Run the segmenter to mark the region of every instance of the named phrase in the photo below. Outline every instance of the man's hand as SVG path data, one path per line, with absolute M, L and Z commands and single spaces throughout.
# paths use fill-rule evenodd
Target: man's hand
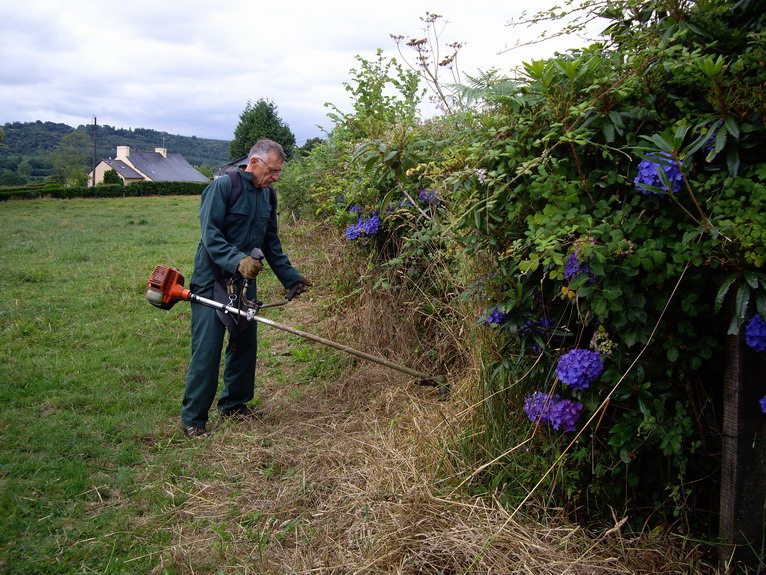
M 303 277 L 301 277 L 298 282 L 286 290 L 287 294 L 293 289 L 297 287 L 295 294 L 295 298 L 296 297 L 309 290 L 310 287 L 313 287 L 313 283 L 307 279 Z
M 258 274 L 263 270 L 263 265 L 260 260 L 250 256 L 246 256 L 240 260 L 237 270 L 246 279 L 255 279 Z

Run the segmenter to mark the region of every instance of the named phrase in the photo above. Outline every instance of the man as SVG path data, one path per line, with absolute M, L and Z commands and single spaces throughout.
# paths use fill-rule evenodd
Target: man
M 253 281 L 263 268 L 261 261 L 251 256 L 252 248 L 259 248 L 276 276 L 287 290 L 297 286 L 296 296 L 314 285 L 297 271 L 283 252 L 278 234 L 276 198 L 270 186 L 280 178 L 285 157 L 282 147 L 276 142 L 264 139 L 257 142 L 248 153 L 247 167 L 232 174 L 232 178 L 240 178 L 240 194 L 231 205 L 232 183 L 230 177 L 219 177 L 203 191 L 200 210 L 201 240 L 196 255 L 189 289 L 203 297 L 214 299 L 214 286 L 217 279 L 226 279 L 239 275 Z M 213 308 L 192 302 L 192 349 L 181 413 L 181 427 L 189 438 L 207 437 L 208 414 L 216 395 L 220 361 L 226 328 Z M 256 413 L 246 405 L 254 396 L 257 343 L 257 322 L 245 322 L 243 331 L 231 331 L 226 349 L 223 387 L 216 406 L 221 416 L 255 417 Z M 255 282 L 250 280 L 249 300 L 256 297 Z

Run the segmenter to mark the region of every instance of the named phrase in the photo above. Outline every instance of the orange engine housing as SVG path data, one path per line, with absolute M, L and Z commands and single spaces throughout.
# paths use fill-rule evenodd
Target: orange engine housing
M 149 278 L 146 297 L 147 302 L 156 307 L 167 310 L 173 307 L 178 300 L 189 300 L 189 290 L 183 288 L 185 279 L 179 270 L 165 265 L 159 265 L 154 268 Z

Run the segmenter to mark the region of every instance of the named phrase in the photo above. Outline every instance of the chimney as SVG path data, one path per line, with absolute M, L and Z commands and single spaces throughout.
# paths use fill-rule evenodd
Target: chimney
M 128 158 L 130 151 L 130 147 L 128 146 L 117 146 L 116 148 L 117 152 L 116 157 L 117 160 L 125 160 Z
M 158 153 L 164 157 L 162 158 L 167 158 L 167 149 L 165 148 L 155 148 L 155 153 Z

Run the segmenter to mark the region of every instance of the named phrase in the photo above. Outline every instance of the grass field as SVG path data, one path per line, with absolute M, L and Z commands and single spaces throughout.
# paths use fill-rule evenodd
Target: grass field
M 189 304 L 180 303 L 167 312 L 144 303 L 147 277 L 157 263 L 177 267 L 190 279 L 193 255 L 199 238 L 196 197 L 109 199 L 105 200 L 41 200 L 0 203 L 0 351 L 0 555 L 0 573 L 149 573 L 152 553 L 167 544 L 168 531 L 152 523 L 165 521 L 164 513 L 179 502 L 161 488 L 162 480 L 182 483 L 195 463 L 199 446 L 185 440 L 176 428 L 189 345 Z M 273 277 L 264 279 L 261 294 L 281 297 Z M 296 345 L 296 353 L 311 356 L 311 352 Z

